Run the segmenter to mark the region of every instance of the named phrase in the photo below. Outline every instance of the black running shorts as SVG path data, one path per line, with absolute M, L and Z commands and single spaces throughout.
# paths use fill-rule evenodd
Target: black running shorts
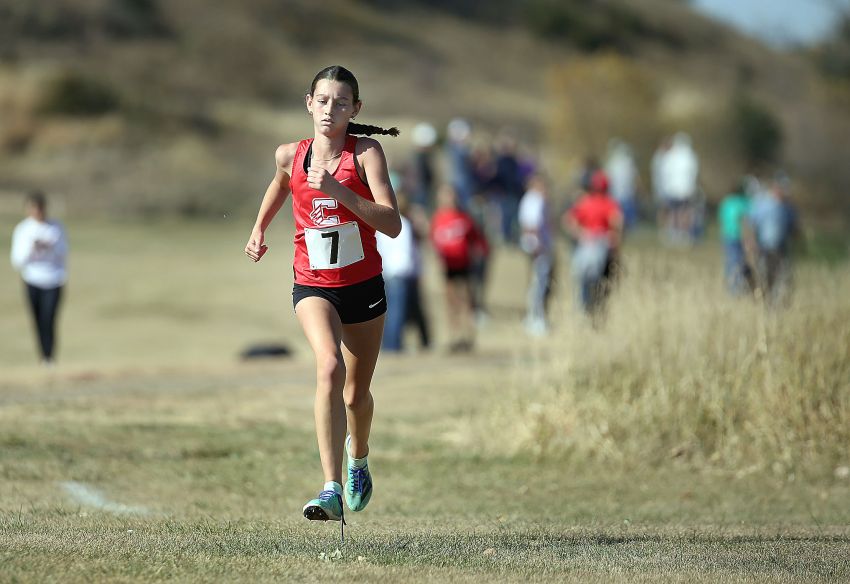
M 445 268 L 445 275 L 447 280 L 470 280 L 472 272 L 470 267 L 466 267 L 464 268 Z
M 297 310 L 298 303 L 303 299 L 309 297 L 317 297 L 324 298 L 332 304 L 338 313 L 343 324 L 354 324 L 369 321 L 385 313 L 387 309 L 383 278 L 380 274 L 367 280 L 353 285 L 338 287 L 325 287 L 304 285 L 295 283 L 293 289 L 293 307 Z

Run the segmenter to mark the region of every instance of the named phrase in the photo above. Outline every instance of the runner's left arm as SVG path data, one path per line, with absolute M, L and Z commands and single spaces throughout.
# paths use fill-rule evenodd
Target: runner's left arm
M 359 138 L 357 145 L 356 159 L 361 164 L 366 176 L 366 181 L 374 198 L 374 202 L 366 199 L 340 183 L 325 169 L 310 167 L 308 174 L 308 183 L 310 187 L 333 197 L 371 227 L 393 238 L 401 232 L 401 222 L 396 197 L 390 182 L 386 159 L 379 142 L 370 138 Z

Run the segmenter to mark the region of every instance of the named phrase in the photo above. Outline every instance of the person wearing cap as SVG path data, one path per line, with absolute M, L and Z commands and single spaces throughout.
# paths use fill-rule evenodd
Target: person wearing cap
M 578 286 L 578 299 L 582 310 L 591 315 L 598 315 L 610 288 L 610 283 L 616 272 L 623 227 L 623 215 L 619 205 L 609 194 L 609 182 L 605 173 L 599 170 L 592 175 L 588 191 L 563 215 L 563 225 L 575 243 L 575 247 L 572 257 L 571 272 Z
M 14 229 L 10 257 L 13 268 L 19 272 L 24 283 L 29 304 L 39 343 L 39 347 L 42 363 L 50 366 L 55 358 L 56 319 L 67 275 L 66 263 L 68 251 L 68 246 L 64 226 L 59 222 L 46 216 L 47 200 L 42 192 L 33 192 L 26 198 L 26 209 L 28 217 L 19 223 Z

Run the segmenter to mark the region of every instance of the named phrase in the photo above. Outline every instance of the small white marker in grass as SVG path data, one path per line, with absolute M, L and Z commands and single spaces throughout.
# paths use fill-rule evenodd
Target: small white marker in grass
M 66 481 L 59 484 L 63 490 L 76 502 L 81 505 L 94 508 L 111 513 L 121 515 L 151 515 L 151 510 L 143 506 L 121 504 L 110 500 L 100 491 L 83 483 L 75 481 Z

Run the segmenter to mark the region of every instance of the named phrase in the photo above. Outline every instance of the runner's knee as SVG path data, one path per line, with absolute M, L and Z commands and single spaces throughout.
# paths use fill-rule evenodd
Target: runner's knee
M 316 359 L 317 371 L 317 384 L 320 390 L 332 391 L 337 388 L 345 376 L 345 365 L 341 355 L 337 352 L 329 352 L 318 355 Z
M 358 391 L 357 387 L 353 384 L 350 384 L 345 387 L 344 396 L 344 400 L 347 408 L 352 409 L 358 409 L 363 405 L 369 402 L 372 398 L 371 393 L 368 389 L 364 391 Z

